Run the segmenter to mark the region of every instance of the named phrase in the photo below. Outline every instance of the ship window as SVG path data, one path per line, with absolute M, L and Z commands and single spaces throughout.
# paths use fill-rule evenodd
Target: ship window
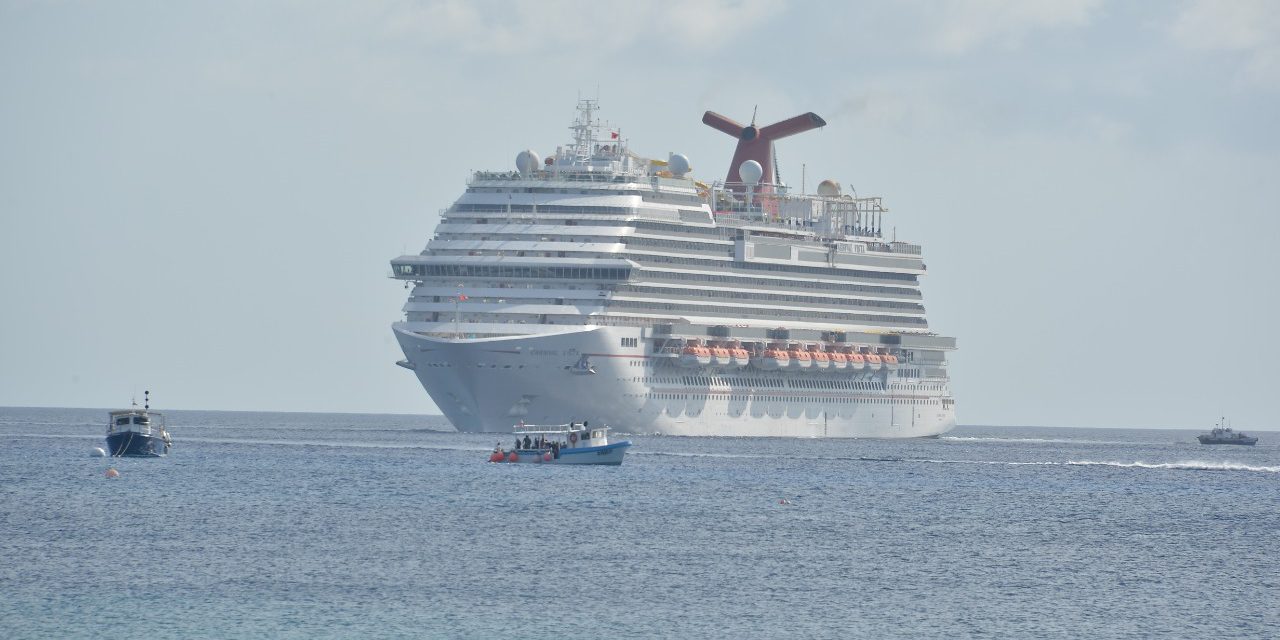
M 118 425 L 125 425 L 129 424 L 129 417 L 122 417 L 121 418 L 117 418 L 115 424 Z
M 133 417 L 133 423 L 140 425 L 145 425 L 149 424 L 149 419 L 145 417 Z

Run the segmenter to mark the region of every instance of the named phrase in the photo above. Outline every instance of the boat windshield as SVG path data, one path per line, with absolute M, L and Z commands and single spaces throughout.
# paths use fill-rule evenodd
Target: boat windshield
M 137 416 L 133 418 L 133 423 L 140 425 L 146 425 L 150 424 L 150 420 L 146 417 Z
M 118 425 L 125 425 L 129 424 L 129 417 L 121 417 L 116 419 L 115 424 Z

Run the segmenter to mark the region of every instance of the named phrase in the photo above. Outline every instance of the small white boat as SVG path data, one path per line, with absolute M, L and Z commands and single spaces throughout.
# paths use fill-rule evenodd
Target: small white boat
M 608 442 L 608 426 L 592 427 L 585 421 L 580 424 L 571 422 L 565 425 L 535 425 L 520 423 L 513 428 L 515 440 L 513 449 L 505 449 L 500 441 L 489 457 L 489 462 L 589 465 L 620 465 L 627 449 L 632 445 L 629 440 L 613 443 Z

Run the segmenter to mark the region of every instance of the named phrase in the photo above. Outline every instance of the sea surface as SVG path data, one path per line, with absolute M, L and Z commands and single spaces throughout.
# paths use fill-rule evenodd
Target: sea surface
M 168 411 L 175 449 L 163 459 L 111 459 L 90 456 L 103 442 L 106 409 L 0 409 L 0 638 L 610 638 L 614 637 L 851 638 L 1280 638 L 1280 432 L 1250 432 L 1263 438 L 1257 447 L 1201 447 L 1187 430 L 962 427 L 939 439 L 901 441 L 625 436 L 635 443 L 621 468 L 491 464 L 485 461 L 499 436 L 455 434 L 439 416 Z

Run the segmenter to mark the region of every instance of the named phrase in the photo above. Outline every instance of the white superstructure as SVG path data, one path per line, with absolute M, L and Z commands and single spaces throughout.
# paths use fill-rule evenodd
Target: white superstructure
M 663 162 L 641 158 L 595 119 L 595 101 L 582 100 L 571 143 L 543 160 L 533 151 L 520 152 L 514 172 L 476 172 L 462 196 L 446 212 L 423 253 L 392 260 L 393 277 L 412 285 L 403 320 L 392 325 L 406 358 L 397 364 L 414 371 L 434 401 L 459 431 L 509 432 L 511 423 L 589 420 L 629 433 L 753 436 L 914 437 L 942 434 L 956 423 L 944 356 L 956 341 L 929 332 L 918 281 L 926 271 L 917 245 L 883 239 L 881 199 L 844 196 L 833 182 L 823 181 L 816 194 L 797 194 L 772 180 L 772 166 L 748 159 L 729 174 L 739 181 L 706 184 L 689 177 L 688 159 L 675 154 Z M 753 122 L 741 135 L 746 142 L 758 132 Z

